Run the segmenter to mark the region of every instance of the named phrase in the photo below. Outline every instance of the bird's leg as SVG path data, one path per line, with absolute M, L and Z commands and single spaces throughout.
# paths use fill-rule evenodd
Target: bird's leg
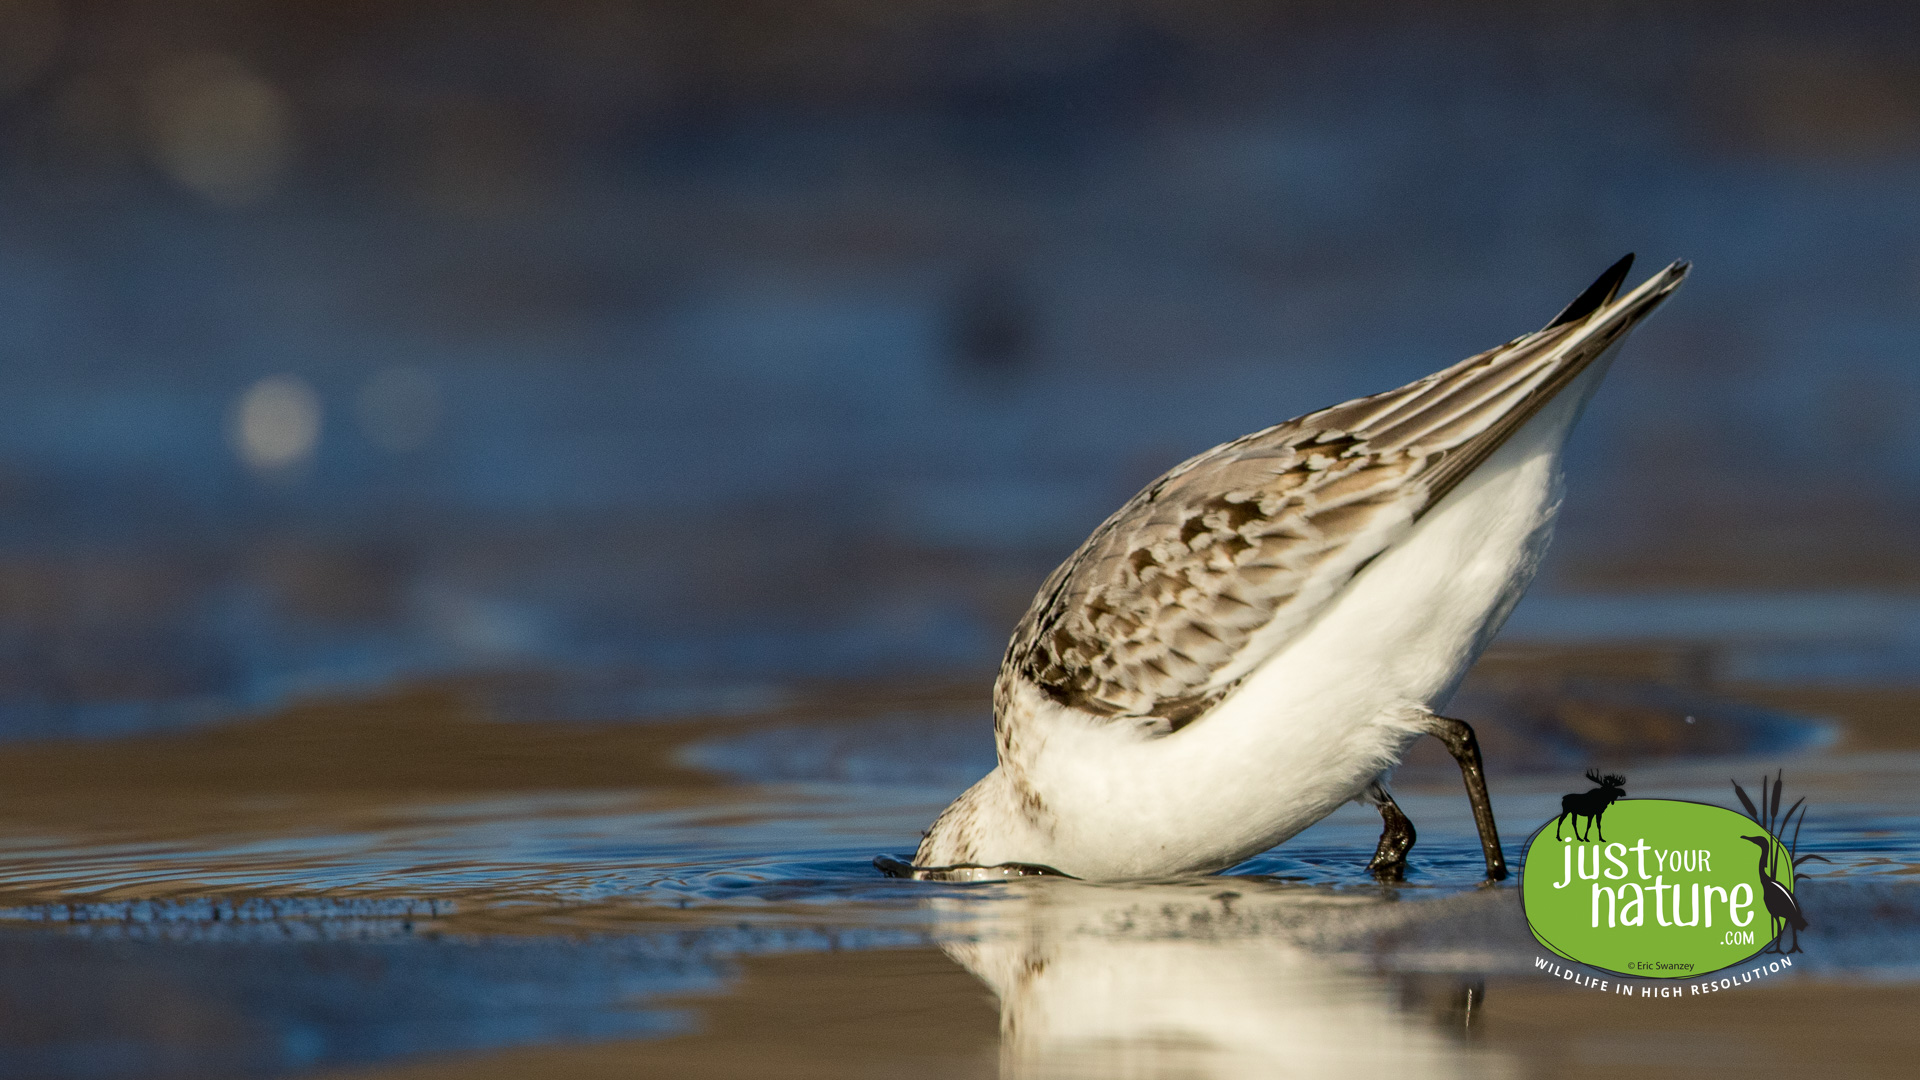
M 1370 785 L 1366 797 L 1381 813 L 1383 820 L 1383 831 L 1375 853 L 1367 868 L 1377 880 L 1388 882 L 1404 880 L 1407 853 L 1414 844 L 1417 836 L 1415 828 L 1383 785 L 1377 780 Z
M 1426 730 L 1441 741 L 1459 764 L 1472 808 L 1486 863 L 1486 878 L 1490 881 L 1504 880 L 1508 875 L 1486 786 L 1481 755 L 1473 729 L 1465 722 L 1456 719 L 1433 715 Z

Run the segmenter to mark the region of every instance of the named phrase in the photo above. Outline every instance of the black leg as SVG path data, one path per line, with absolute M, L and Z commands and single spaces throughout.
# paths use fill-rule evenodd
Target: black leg
M 1376 781 L 1370 786 L 1367 798 L 1380 812 L 1383 818 L 1383 831 L 1374 856 L 1367 869 L 1380 881 L 1404 881 L 1407 854 L 1416 841 L 1417 836 L 1415 828 L 1382 784 Z
M 1429 733 L 1440 739 L 1459 765 L 1471 804 L 1485 859 L 1487 881 L 1504 880 L 1508 875 L 1486 787 L 1483 764 L 1475 735 L 1471 727 L 1463 721 L 1435 715 L 1428 729 Z

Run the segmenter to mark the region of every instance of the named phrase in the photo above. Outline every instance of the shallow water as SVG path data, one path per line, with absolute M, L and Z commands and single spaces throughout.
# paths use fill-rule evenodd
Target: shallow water
M 1423 1075 L 1524 1075 L 1586 1060 L 1568 1046 L 1654 1023 L 1685 1035 L 1650 1068 L 1712 1073 L 1729 1060 L 1698 1048 L 1709 1027 L 1776 1011 L 1845 1014 L 1920 1000 L 1920 738 L 1889 747 L 1837 689 L 1825 716 L 1735 703 L 1736 694 L 1589 677 L 1567 681 L 1569 701 L 1609 699 L 1658 713 L 1680 695 L 1726 730 L 1623 759 L 1633 794 L 1733 803 L 1729 780 L 1780 767 L 1813 808 L 1801 845 L 1833 861 L 1809 865 L 1801 896 L 1814 921 L 1791 970 L 1749 990 L 1732 1019 L 1599 999 L 1539 974 L 1514 887 L 1479 888 L 1480 856 L 1457 778 L 1442 755 L 1415 753 L 1396 786 L 1421 835 L 1405 886 L 1375 886 L 1360 871 L 1379 829 L 1373 812 L 1353 806 L 1224 876 L 1120 887 L 1042 880 L 967 886 L 889 881 L 868 864 L 876 852 L 904 852 L 942 804 L 990 763 L 984 705 L 969 685 L 787 687 L 762 710 L 715 716 L 643 716 L 621 723 L 530 723 L 514 711 L 555 689 L 454 684 L 305 706 L 234 726 L 95 743 L 17 744 L 0 752 L 11 786 L 0 828 L 0 950 L 7 972 L 0 1072 L 64 1077 L 243 1076 L 351 1068 L 364 1076 L 673 1070 L 713 1075 L 786 1054 L 794 1075 L 842 1075 L 886 1067 L 960 1075 L 1222 1076 L 1416 1069 Z M 1473 680 L 1510 854 L 1578 777 L 1552 751 L 1582 738 L 1512 674 L 1623 664 L 1619 656 L 1505 651 L 1492 656 Z M 1864 1075 L 1890 1061 L 1869 1037 L 1840 1055 Z

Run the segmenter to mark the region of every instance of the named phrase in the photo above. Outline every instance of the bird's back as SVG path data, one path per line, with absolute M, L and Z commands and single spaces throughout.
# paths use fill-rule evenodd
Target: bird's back
M 1012 637 L 1000 681 L 1025 680 L 1064 706 L 1102 718 L 1143 722 L 1159 734 L 1170 734 L 1226 696 L 1242 678 L 1287 645 L 1363 567 L 1410 534 L 1417 523 L 1582 375 L 1680 283 L 1687 269 L 1678 263 L 1614 304 L 1617 275 L 1585 317 L 1567 319 L 1400 388 L 1311 413 L 1214 448 L 1171 469 L 1113 514 L 1046 581 Z

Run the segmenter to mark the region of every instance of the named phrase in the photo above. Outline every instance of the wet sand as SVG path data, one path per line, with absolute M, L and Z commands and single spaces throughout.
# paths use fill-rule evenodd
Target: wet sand
M 582 1046 L 528 1048 L 484 1055 L 322 1075 L 407 1080 L 467 1077 L 477 1080 L 542 1075 L 597 1080 L 602 1077 L 671 1076 L 695 1078 L 773 1075 L 808 1080 L 814 1078 L 916 1075 L 942 1080 L 998 1076 L 998 1018 L 992 993 L 936 948 L 752 958 L 742 964 L 739 978 L 724 994 L 670 999 L 660 1004 L 685 1011 L 696 1031 L 654 1040 L 629 1040 Z
M 311 701 L 235 724 L 101 741 L 0 745 L 0 934 L 24 1026 L 0 1023 L 0 1061 L 12 1074 L 213 1076 L 776 1075 L 1269 1075 L 1274 1069 L 1409 1070 L 1425 1075 L 1753 1075 L 1756 1070 L 1897 1075 L 1910 1040 L 1899 1019 L 1920 1004 L 1920 847 L 1911 792 L 1920 779 L 1920 692 L 1896 688 L 1719 684 L 1692 648 L 1521 646 L 1492 652 L 1468 683 L 1510 849 L 1547 816 L 1583 761 L 1627 768 L 1636 792 L 1731 802 L 1725 779 L 1780 767 L 1816 807 L 1808 843 L 1836 860 L 1807 879 L 1816 925 L 1790 978 L 1696 1001 L 1620 1000 L 1542 978 L 1512 889 L 1478 890 L 1478 851 L 1452 764 L 1429 747 L 1412 754 L 1396 785 L 1422 833 L 1407 887 L 1381 890 L 1360 875 L 1378 820 L 1351 807 L 1229 877 L 1138 888 L 954 888 L 882 880 L 866 863 L 876 851 L 910 851 L 918 828 L 991 761 L 983 680 L 787 685 L 756 709 L 620 720 L 565 702 L 565 679 L 438 680 L 376 695 Z M 132 1048 L 120 1066 L 98 1056 L 105 1042 Z
M 360 1080 L 428 1080 L 559 1075 L 590 1079 L 647 1075 L 702 1077 L 775 1075 L 799 1078 L 898 1075 L 903 1068 L 932 1077 L 997 1077 L 998 1035 L 992 996 L 936 949 L 864 953 L 761 958 L 745 963 L 740 981 L 722 999 L 678 999 L 700 1029 L 694 1034 L 584 1046 L 529 1049 L 322 1075 Z M 1490 979 L 1469 1025 L 1445 1003 L 1410 1001 L 1408 1022 L 1427 1022 L 1526 1077 L 1611 1078 L 1625 1070 L 1652 1078 L 1838 1075 L 1873 1078 L 1910 1077 L 1915 1040 L 1910 1021 L 1920 1007 L 1920 989 L 1903 985 L 1798 984 L 1675 1004 L 1556 988 L 1536 978 Z
M 689 744 L 781 723 L 823 733 L 880 714 L 982 706 L 977 687 L 943 685 L 796 688 L 776 713 L 758 717 L 677 716 L 656 722 L 560 722 L 533 718 L 502 719 L 487 704 L 501 692 L 500 680 L 412 687 L 385 694 L 301 703 L 267 716 L 222 726 L 110 740 L 0 744 L 0 836 L 81 843 L 189 843 L 213 838 L 282 837 L 382 827 L 442 807 L 513 798 L 597 795 L 637 808 L 662 809 L 736 804 L 742 792 L 724 778 L 676 760 L 676 752 Z
M 1470 1037 L 1525 1062 L 1528 1075 L 1582 1078 L 1618 1077 L 1623 1070 L 1654 1078 L 1840 1075 L 1862 1077 L 1912 1076 L 1916 1038 L 1911 1021 L 1920 1005 L 1920 989 L 1910 985 L 1803 982 L 1677 1002 L 1639 999 L 1619 1000 L 1600 993 L 1555 988 L 1532 979 L 1490 980 L 1484 1022 Z

